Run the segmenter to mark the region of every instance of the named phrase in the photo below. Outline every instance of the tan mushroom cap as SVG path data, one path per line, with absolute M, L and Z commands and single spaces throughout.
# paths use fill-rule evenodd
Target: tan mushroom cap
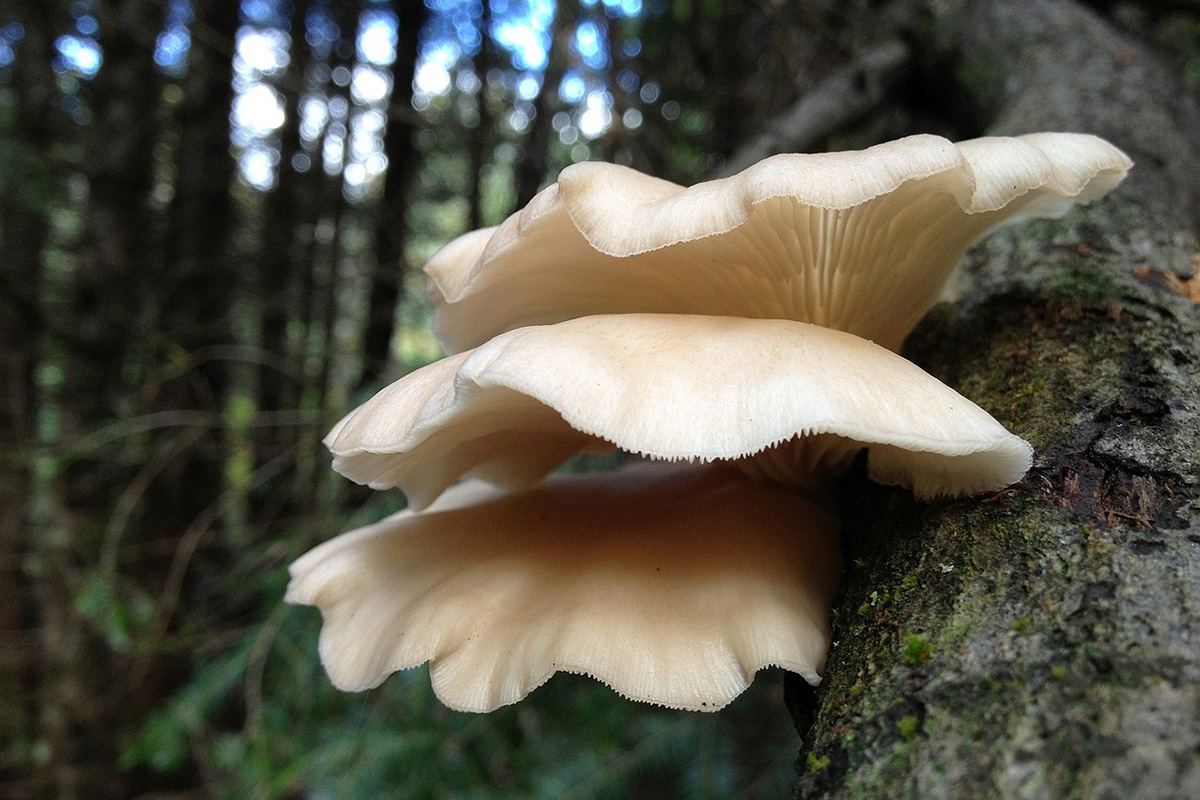
M 504 333 L 475 350 L 446 358 L 393 383 L 340 422 L 326 438 L 338 472 L 375 488 L 401 487 L 414 507 L 423 507 L 460 476 L 482 477 L 511 489 L 536 481 L 574 452 L 613 445 L 626 451 L 664 460 L 737 460 L 746 471 L 800 484 L 825 482 L 862 447 L 869 446 L 868 471 L 878 481 L 910 487 L 921 497 L 995 490 L 1018 480 L 1029 468 L 1032 449 L 974 404 L 896 354 L 853 335 L 794 321 L 682 315 L 629 314 L 587 317 Z
M 982 138 L 955 144 L 934 135 L 913 136 L 855 152 L 775 155 L 734 176 L 686 188 L 608 163 L 581 163 L 566 168 L 557 181 L 497 228 L 468 233 L 437 252 L 426 267 L 438 336 L 452 353 L 476 346 L 503 331 L 593 314 L 647 312 L 793 319 L 849 331 L 895 350 L 933 303 L 966 249 L 992 228 L 1009 219 L 1063 215 L 1074 203 L 1087 203 L 1106 194 L 1121 181 L 1132 163 L 1120 150 L 1094 135 L 1043 132 L 1015 138 Z
M 835 517 L 788 487 L 752 482 L 732 470 L 708 466 L 653 465 L 636 471 L 555 478 L 527 492 L 484 499 L 475 484 L 456 486 L 434 510 L 400 513 L 372 526 L 344 534 L 312 550 L 292 565 L 286 602 L 319 606 L 324 620 L 320 638 L 321 659 L 336 687 L 353 692 L 377 686 L 392 672 L 429 662 L 433 689 L 445 705 L 458 710 L 484 712 L 520 700 L 558 671 L 590 674 L 630 699 L 690 710 L 719 710 L 746 688 L 759 668 L 775 664 L 817 683 L 829 641 L 828 614 L 838 575 Z

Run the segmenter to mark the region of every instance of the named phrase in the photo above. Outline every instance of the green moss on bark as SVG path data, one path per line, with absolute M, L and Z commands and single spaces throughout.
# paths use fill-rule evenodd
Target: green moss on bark
M 1195 408 L 1200 369 L 1200 315 L 1138 281 L 1117 253 L 1100 257 L 1085 244 L 1048 247 L 1038 261 L 1048 290 L 1031 294 L 1021 289 L 938 310 L 910 340 L 906 354 L 1036 445 L 1035 467 L 1021 484 L 992 496 L 923 505 L 903 492 L 873 485 L 858 473 L 845 490 L 847 570 L 816 724 L 808 738 L 826 768 L 802 774 L 797 793 L 802 798 L 1093 796 L 1123 784 L 1124 770 L 1157 763 L 1179 781 L 1200 780 L 1191 742 L 1200 743 L 1200 727 L 1194 719 L 1174 720 L 1157 705 L 1168 695 L 1196 705 L 1200 691 L 1185 682 L 1200 676 L 1200 654 L 1186 652 L 1178 636 L 1200 636 L 1200 540 L 1189 526 L 1196 521 L 1200 424 Z M 1147 730 L 1174 743 L 1147 748 L 1142 740 Z M 1136 737 L 1121 727 L 1128 722 L 1141 731 Z

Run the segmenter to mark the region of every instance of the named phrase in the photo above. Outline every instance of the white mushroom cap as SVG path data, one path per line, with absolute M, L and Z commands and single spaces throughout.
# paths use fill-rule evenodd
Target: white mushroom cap
M 440 700 L 453 709 L 483 712 L 518 701 L 558 671 L 590 674 L 631 699 L 689 710 L 718 710 L 746 688 L 759 668 L 775 664 L 818 683 L 829 639 L 828 614 L 838 577 L 835 517 L 788 487 L 752 482 L 732 471 L 716 467 L 654 465 L 637 471 L 555 478 L 529 492 L 486 499 L 473 483 L 455 487 L 435 508 L 422 513 L 405 512 L 326 542 L 293 563 L 286 602 L 319 606 L 324 619 L 320 640 L 321 659 L 335 685 L 349 691 L 375 687 L 392 672 L 430 662 L 432 684 Z
M 504 333 L 475 350 L 450 357 L 415 372 L 388 387 L 341 421 L 326 438 L 338 472 L 375 488 L 402 487 L 414 507 L 423 507 L 461 475 L 481 477 L 513 489 L 541 478 L 572 452 L 611 445 L 658 460 L 744 460 L 746 470 L 798 483 L 830 477 L 862 447 L 869 446 L 868 471 L 874 479 L 911 488 L 921 497 L 999 489 L 1021 478 L 1031 463 L 1030 445 L 1008 432 L 983 410 L 898 355 L 853 335 L 799 322 L 682 315 L 629 314 L 587 317 Z
M 594 314 L 648 312 L 793 319 L 849 331 L 895 350 L 936 299 L 966 249 L 991 228 L 1009 219 L 1062 215 L 1073 205 L 1101 197 L 1121 181 L 1132 163 L 1120 150 L 1093 135 L 1046 132 L 1014 138 L 983 138 L 955 144 L 936 136 L 918 135 L 854 152 L 773 156 L 734 176 L 686 188 L 603 162 L 575 164 L 498 228 L 469 233 L 437 252 L 426 267 L 436 311 L 434 328 L 450 352 L 471 348 L 506 330 Z

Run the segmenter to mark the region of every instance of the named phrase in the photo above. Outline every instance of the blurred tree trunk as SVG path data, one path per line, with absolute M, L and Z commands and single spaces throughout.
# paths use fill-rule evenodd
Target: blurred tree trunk
M 329 485 L 330 477 L 318 444 L 324 431 L 332 424 L 327 418 L 336 411 L 330 403 L 330 349 L 335 341 L 334 331 L 344 249 L 343 238 L 356 213 L 346 201 L 343 168 L 350 156 L 350 136 L 352 108 L 351 79 L 356 63 L 356 43 L 361 5 L 357 0 L 339 0 L 330 5 L 330 15 L 338 33 L 329 60 L 331 80 L 326 88 L 331 113 L 318 154 L 340 148 L 342 164 L 336 171 L 314 169 L 313 226 L 309 247 L 296 266 L 301 270 L 304 338 L 301 377 L 300 409 L 316 413 L 316 425 L 300 428 L 297 446 L 295 492 L 300 506 L 311 511 L 330 499 L 320 488 Z
M 51 152 L 61 143 L 56 133 L 63 121 L 54 106 L 55 78 L 51 66 L 52 32 L 63 23 L 63 9 L 56 3 L 20 3 L 15 10 L 22 19 L 37 20 L 30 26 L 14 66 L 15 113 L 8 136 L 17 152 L 12 172 L 0 178 L 0 252 L 4 253 L 0 281 L 0 415 L 0 507 L 0 647 L 0 742 L 6 743 L 0 755 L 0 786 L 11 780 L 15 793 L 32 794 L 32 789 L 17 783 L 14 777 L 27 771 L 36 737 L 36 643 L 28 624 L 30 582 L 26 562 L 32 543 L 28 534 L 34 492 L 36 435 L 35 372 L 43 325 L 38 291 L 43 275 L 43 257 L 49 236 L 49 216 L 55 202 L 61 202 L 63 177 Z
M 1200 356 L 1200 291 L 1182 298 L 1197 261 L 1198 114 L 1190 97 L 1144 47 L 1118 34 L 1086 8 L 1064 0 L 980 0 L 943 6 L 920 26 L 927 80 L 953 78 L 962 105 L 989 132 L 1008 134 L 1048 128 L 1096 132 L 1127 150 L 1137 164 L 1129 180 L 1110 198 L 1059 221 L 1028 224 L 993 235 L 965 262 L 964 290 L 955 304 L 937 309 L 908 340 L 906 355 L 988 409 L 1037 448 L 1034 468 L 1022 483 L 993 497 L 923 505 L 861 479 L 847 489 L 845 532 L 847 574 L 835 616 L 834 643 L 798 766 L 800 798 L 1034 798 L 1081 797 L 1162 800 L 1200 797 Z
M 188 303 L 190 293 L 213 281 L 230 279 L 234 272 L 229 263 L 228 239 L 234 210 L 230 187 L 234 179 L 235 163 L 230 151 L 230 112 L 233 100 L 233 57 L 238 20 L 237 4 L 218 0 L 194 3 L 196 36 L 189 50 L 187 71 L 180 85 L 182 96 L 175 118 L 179 139 L 174 158 L 175 174 L 165 256 L 180 294 L 171 298 L 191 312 L 198 311 Z M 222 314 L 216 314 L 215 325 L 224 334 Z M 184 318 L 189 327 L 196 319 Z M 175 321 L 169 313 L 166 321 Z
M 560 107 L 559 88 L 570 65 L 571 42 L 580 17 L 578 0 L 563 0 L 556 4 L 551 30 L 551 41 L 540 90 L 534 101 L 534 116 L 522 145 L 521 156 L 516 165 L 516 208 L 524 207 L 547 179 L 550 167 L 551 149 L 555 133 L 552 122 L 554 114 Z
M 412 105 L 414 79 L 418 57 L 419 35 L 428 15 L 428 9 L 423 0 L 392 0 L 398 20 L 396 60 L 392 67 L 393 79 L 389 119 L 384 141 L 384 150 L 387 160 L 383 192 L 374 227 L 375 241 L 375 261 L 368 304 L 363 346 L 363 367 L 359 389 L 375 385 L 384 379 L 389 365 L 397 308 L 403 294 L 403 281 L 407 265 L 404 252 L 408 230 L 406 215 L 411 189 L 417 173 L 416 139 L 420 126 Z
M 301 118 L 305 96 L 316 87 L 309 86 L 312 47 L 306 42 L 308 3 L 296 0 L 290 16 L 291 46 L 289 52 L 289 70 L 276 86 L 284 101 L 285 121 L 280 133 L 280 155 L 276 186 L 265 196 L 256 274 L 262 307 L 262 339 L 264 352 L 273 354 L 273 362 L 262 364 L 258 378 L 260 406 L 265 409 L 295 408 L 298 402 L 297 388 L 300 365 L 288 322 L 298 316 L 298 308 L 302 303 L 300 287 L 305 273 L 306 240 L 311 241 L 315 215 L 313 207 L 314 187 L 321 173 L 321 156 L 319 148 L 312 152 L 307 151 L 301 136 Z M 289 446 L 292 432 L 269 432 L 266 453 L 272 455 Z
M 478 87 L 475 97 L 475 125 L 470 128 L 467 136 L 468 164 L 468 184 L 467 199 L 469 211 L 468 228 L 472 230 L 484 227 L 484 186 L 487 169 L 492 160 L 494 119 L 489 96 L 489 75 L 496 61 L 494 51 L 496 46 L 491 35 L 492 20 L 491 3 L 484 1 L 479 24 L 480 42 L 479 51 L 472 60 L 472 69 L 478 82 Z
M 103 638 L 82 611 L 88 576 L 101 551 L 103 530 L 96 520 L 105 519 L 130 477 L 127 465 L 140 459 L 137 442 L 85 477 L 86 459 L 67 456 L 62 445 L 113 420 L 134 413 L 152 336 L 157 251 L 150 208 L 160 89 L 151 52 L 138 33 L 145 21 L 156 27 L 162 21 L 144 1 L 108 2 L 98 12 L 105 64 L 85 93 L 93 119 L 81 141 L 83 175 L 87 188 L 78 261 L 72 270 L 61 265 L 41 288 L 48 329 L 39 369 L 54 371 L 58 377 L 41 385 L 46 477 L 28 559 L 37 611 L 38 743 L 46 751 L 36 778 L 40 796 L 62 798 L 105 797 L 117 793 L 115 723 L 124 719 L 131 691 L 108 656 Z
M 185 75 L 180 82 L 181 97 L 169 122 L 178 141 L 172 154 L 172 200 L 166 211 L 162 264 L 155 289 L 147 300 L 156 309 L 148 326 L 166 340 L 159 345 L 185 357 L 183 367 L 163 381 L 154 380 L 142 387 L 157 408 L 216 409 L 228 381 L 228 360 L 218 357 L 219 349 L 230 340 L 232 290 L 239 273 L 234 261 L 232 240 L 236 210 L 231 190 L 237 165 L 230 149 L 230 115 L 233 99 L 233 58 L 239 21 L 237 5 L 217 0 L 195 3 L 195 30 Z M 189 453 L 172 460 L 150 501 L 157 506 L 155 528 L 169 538 L 177 538 L 220 490 L 222 462 L 220 454 L 206 451 Z

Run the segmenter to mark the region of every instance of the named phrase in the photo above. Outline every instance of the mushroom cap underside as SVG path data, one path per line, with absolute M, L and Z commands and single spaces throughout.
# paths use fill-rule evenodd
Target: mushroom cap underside
M 837 468 L 862 447 L 869 447 L 868 472 L 877 481 L 909 487 L 921 498 L 999 489 L 1021 478 L 1031 463 L 1031 448 L 977 406 L 897 354 L 849 334 L 799 322 L 682 315 L 629 314 L 588 317 L 504 333 L 477 349 L 445 358 L 392 384 L 339 422 L 326 438 L 336 469 L 352 479 L 379 489 L 400 486 L 414 508 L 424 507 L 461 476 L 480 477 L 507 488 L 519 488 L 542 478 L 575 452 L 618 448 L 655 459 L 693 461 L 751 461 L 747 469 L 803 484 L 824 470 Z
M 334 684 L 347 691 L 376 687 L 392 672 L 430 662 L 431 681 L 440 700 L 453 709 L 482 712 L 518 701 L 558 671 L 590 674 L 631 699 L 689 710 L 717 710 L 746 688 L 759 668 L 778 665 L 817 683 L 829 641 L 828 612 L 839 575 L 835 517 L 789 487 L 754 482 L 725 467 L 658 464 L 617 473 L 556 477 L 527 492 L 492 497 L 472 483 L 458 485 L 426 513 L 402 512 L 377 524 L 342 535 L 314 549 L 293 564 L 286 602 L 319 606 L 323 616 L 319 653 Z
M 917 135 L 855 152 L 775 155 L 734 176 L 686 188 L 615 165 L 591 162 L 567 167 L 557 181 L 497 228 L 472 232 L 446 245 L 425 267 L 435 308 L 435 329 L 451 353 L 473 347 L 506 330 L 595 314 L 649 312 L 795 319 L 851 332 L 895 350 L 933 303 L 966 249 L 993 227 L 1020 218 L 1057 216 L 1106 194 L 1121 181 L 1132 163 L 1120 150 L 1096 136 L 1070 133 L 1043 133 L 1011 138 L 989 137 L 954 144 L 937 136 Z

